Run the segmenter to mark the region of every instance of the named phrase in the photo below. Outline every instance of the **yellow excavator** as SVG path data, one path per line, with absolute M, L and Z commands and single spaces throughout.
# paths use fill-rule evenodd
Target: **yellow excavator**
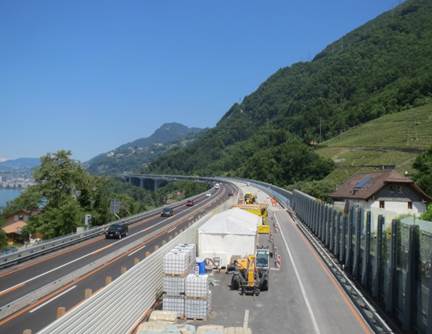
M 254 204 L 256 200 L 256 195 L 254 195 L 254 194 L 250 192 L 246 192 L 244 196 L 244 203 L 247 204 Z
M 249 294 L 258 296 L 261 291 L 268 290 L 269 270 L 269 258 L 270 254 L 268 249 L 258 249 L 256 255 L 249 255 L 249 257 L 237 259 L 234 263 L 235 268 L 231 280 L 230 288 L 233 290 L 240 290 L 240 295 Z

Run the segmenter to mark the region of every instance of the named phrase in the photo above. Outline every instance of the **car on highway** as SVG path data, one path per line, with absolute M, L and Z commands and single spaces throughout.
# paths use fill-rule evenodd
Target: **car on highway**
M 167 207 L 163 209 L 161 213 L 161 217 L 170 217 L 174 215 L 174 212 L 173 208 Z
M 105 238 L 108 239 L 112 239 L 112 238 L 116 239 L 120 239 L 123 237 L 127 236 L 128 232 L 128 227 L 127 225 L 117 224 L 112 224 L 112 225 L 108 227 L 108 228 L 105 232 Z
M 234 196 L 233 192 L 229 192 L 228 195 L 230 197 Z
M 205 197 L 206 196 L 207 197 L 211 197 L 213 195 L 210 193 L 206 193 Z
M 194 205 L 195 204 L 193 200 L 188 200 L 185 205 L 188 207 L 190 207 Z

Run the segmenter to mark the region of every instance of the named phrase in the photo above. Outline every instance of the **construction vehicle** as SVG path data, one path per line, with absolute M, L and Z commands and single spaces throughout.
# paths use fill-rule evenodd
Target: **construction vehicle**
M 240 290 L 240 295 L 249 294 L 258 296 L 260 292 L 268 290 L 269 268 L 269 258 L 270 254 L 267 248 L 261 248 L 263 249 L 258 249 L 256 255 L 250 255 L 245 258 L 240 258 L 235 261 L 235 270 L 232 276 L 230 286 L 232 290 Z
M 244 203 L 247 204 L 254 204 L 256 200 L 256 195 L 254 195 L 254 194 L 250 192 L 246 192 L 244 196 Z
M 261 217 L 262 218 L 262 222 L 258 225 L 257 230 L 258 234 L 270 234 L 270 226 L 268 223 L 268 206 L 269 205 L 256 203 L 257 204 L 239 204 L 235 206 Z

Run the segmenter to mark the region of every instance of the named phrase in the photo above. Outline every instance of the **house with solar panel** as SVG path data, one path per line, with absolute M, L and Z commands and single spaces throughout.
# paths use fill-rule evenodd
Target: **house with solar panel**
M 366 210 L 377 209 L 382 209 L 396 213 L 401 215 L 405 214 L 418 215 L 426 211 L 427 204 L 432 202 L 432 198 L 428 195 L 411 179 L 398 173 L 396 170 L 384 170 L 384 171 L 365 174 L 359 174 L 355 175 L 339 187 L 330 196 L 334 202 L 334 207 L 342 209 L 353 206 L 358 206 Z

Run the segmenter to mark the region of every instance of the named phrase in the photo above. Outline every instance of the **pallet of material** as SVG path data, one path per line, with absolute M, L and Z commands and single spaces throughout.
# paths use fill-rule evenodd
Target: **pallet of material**
M 185 293 L 187 297 L 202 297 L 206 298 L 208 295 L 209 288 L 209 284 L 208 275 L 202 275 L 190 274 L 186 277 L 185 284 Z
M 182 296 L 172 296 L 164 295 L 162 299 L 162 307 L 163 311 L 168 311 L 175 312 L 177 317 L 180 318 L 184 317 L 185 303 L 184 297 Z
M 185 278 L 180 276 L 172 276 L 166 275 L 163 279 L 163 292 L 167 294 L 168 295 L 175 296 L 184 295 L 185 291 Z

